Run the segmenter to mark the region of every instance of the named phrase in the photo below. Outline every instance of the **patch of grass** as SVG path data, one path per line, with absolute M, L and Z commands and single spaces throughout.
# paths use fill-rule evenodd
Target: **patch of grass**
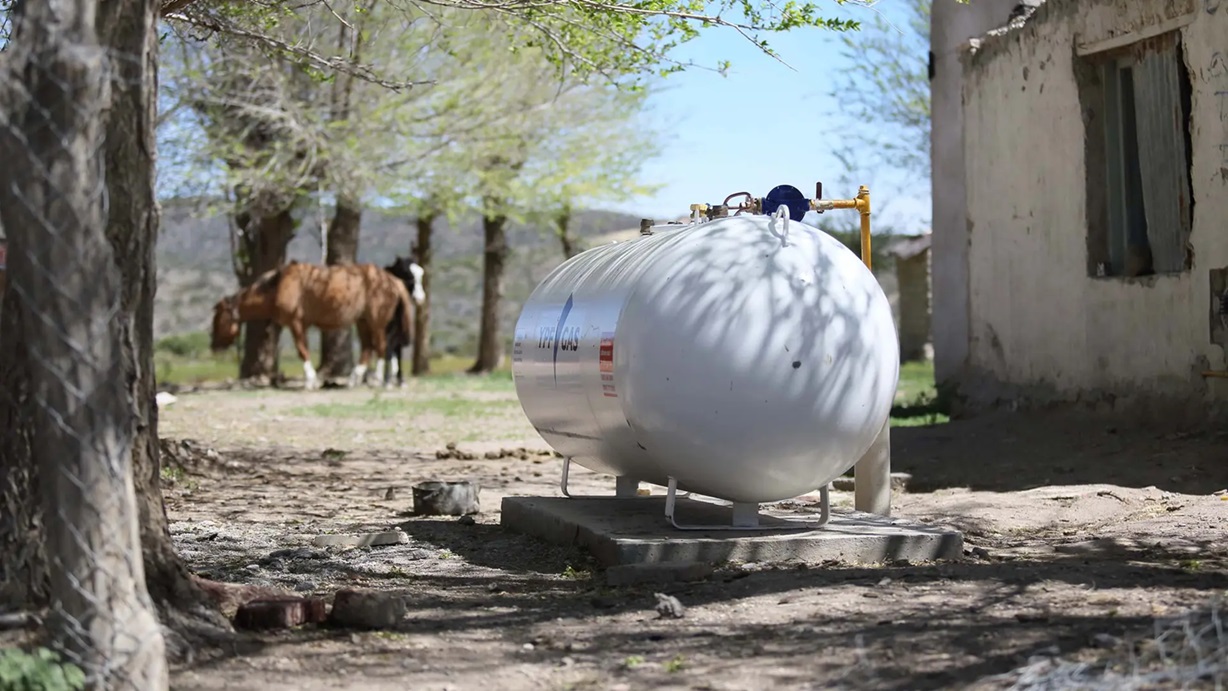
M 937 396 L 933 363 L 928 361 L 914 362 L 906 362 L 901 365 L 896 400 L 911 401 L 923 395 L 927 395 L 932 398 Z
M 209 351 L 210 338 L 208 334 L 203 332 L 185 332 L 167 336 L 157 341 L 155 345 L 155 353 L 187 358 L 197 358 L 207 355 Z
M 590 571 L 582 569 L 576 569 L 570 565 L 567 565 L 563 571 L 562 576 L 567 579 L 574 580 L 587 580 L 591 579 L 592 575 Z
M 645 660 L 643 656 L 639 655 L 628 655 L 623 662 L 623 666 L 629 669 L 633 669 L 643 664 Z
M 186 357 L 159 351 L 154 355 L 156 378 L 159 384 L 189 385 L 223 380 L 235 377 L 238 371 L 237 361 L 230 355 Z
M 896 401 L 891 410 L 891 423 L 893 427 L 929 426 L 949 422 L 949 409 L 944 399 L 939 395 L 935 381 L 933 363 L 928 361 L 905 363 L 901 365 Z

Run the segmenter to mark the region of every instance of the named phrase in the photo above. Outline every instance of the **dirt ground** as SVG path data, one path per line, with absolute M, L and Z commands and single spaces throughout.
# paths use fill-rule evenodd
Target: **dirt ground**
M 1154 636 L 1154 622 L 1202 607 L 1228 591 L 1228 500 L 1215 493 L 1228 487 L 1228 437 L 1121 426 L 1102 416 L 1047 413 L 1004 413 L 932 427 L 898 428 L 893 435 L 893 469 L 913 474 L 907 492 L 895 495 L 896 514 L 965 530 L 966 558 L 954 564 L 727 564 L 704 582 L 609 589 L 586 555 L 500 530 L 499 503 L 504 495 L 557 495 L 560 464 L 524 419 L 507 382 L 446 383 L 415 381 L 403 391 L 242 391 L 185 393 L 160 412 L 161 433 L 199 460 L 167 472 L 167 502 L 177 545 L 196 573 L 218 580 L 269 585 L 329 597 L 338 587 L 373 587 L 403 595 L 410 613 L 395 631 L 360 632 L 311 627 L 271 634 L 245 634 L 234 648 L 205 651 L 173 671 L 175 689 L 673 689 L 952 689 L 1043 688 L 1024 683 L 1037 664 L 1075 664 L 1139 654 L 1136 638 Z M 409 516 L 412 484 L 431 479 L 479 481 L 483 511 L 474 522 Z M 315 535 L 390 530 L 397 525 L 409 533 L 409 544 L 343 551 L 310 547 Z M 612 479 L 578 469 L 572 483 L 582 491 L 612 491 Z M 672 594 L 687 608 L 682 618 L 658 618 L 656 591 Z M 436 458 L 450 442 L 478 459 Z M 847 493 L 835 493 L 837 507 L 852 504 Z

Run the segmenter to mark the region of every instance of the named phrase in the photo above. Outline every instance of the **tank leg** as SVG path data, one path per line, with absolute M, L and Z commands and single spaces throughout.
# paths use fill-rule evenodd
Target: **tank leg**
M 680 530 L 709 531 L 777 531 L 782 532 L 798 530 L 812 530 L 822 528 L 826 521 L 816 524 L 790 520 L 786 525 L 760 525 L 759 503 L 733 502 L 733 516 L 731 524 L 711 524 L 707 525 L 678 523 L 676 516 L 677 480 L 671 476 L 668 482 L 665 506 L 665 516 L 674 528 Z
M 633 498 L 638 496 L 638 491 L 640 482 L 635 478 L 628 476 L 616 476 L 616 497 L 625 498 Z
M 562 472 L 560 482 L 560 490 L 564 497 L 569 498 L 638 498 L 639 481 L 629 476 L 616 476 L 616 494 L 612 496 L 606 495 L 595 496 L 589 495 L 575 495 L 571 494 L 568 487 L 569 481 L 569 472 L 572 459 L 566 456 L 563 460 Z
M 563 495 L 568 498 L 572 498 L 572 496 L 569 492 L 568 488 L 569 470 L 571 462 L 571 457 L 565 457 L 563 463 L 562 472 L 560 484 L 560 488 Z
M 830 521 L 830 483 L 820 488 L 820 518 L 818 524 L 820 526 L 826 526 Z
M 854 466 L 854 502 L 855 510 L 889 517 L 891 510 L 890 451 L 890 419 L 888 419 L 867 452 Z
M 758 503 L 744 502 L 734 502 L 732 506 L 732 526 L 739 528 L 754 528 L 759 526 L 759 507 Z

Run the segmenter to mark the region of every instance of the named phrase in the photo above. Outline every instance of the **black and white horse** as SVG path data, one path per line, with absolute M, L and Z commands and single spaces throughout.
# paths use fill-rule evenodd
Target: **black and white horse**
M 378 363 L 377 379 L 382 381 L 385 387 L 391 386 L 391 377 L 395 376 L 399 387 L 404 387 L 402 360 L 403 349 L 411 346 L 413 341 L 413 332 L 404 332 L 400 312 L 403 308 L 398 306 L 398 311 L 387 325 L 386 332 L 386 347 L 384 360 Z M 393 263 L 384 269 L 402 281 L 416 306 L 422 306 L 426 297 L 422 284 L 424 269 L 410 258 L 402 257 L 398 255 Z M 409 323 L 415 322 L 412 314 Z

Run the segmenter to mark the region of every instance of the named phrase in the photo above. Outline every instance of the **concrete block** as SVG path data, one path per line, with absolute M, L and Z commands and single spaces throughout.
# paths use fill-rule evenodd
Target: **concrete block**
M 690 562 L 717 564 L 733 561 L 769 563 L 784 561 L 870 563 L 904 559 L 912 561 L 955 560 L 963 557 L 963 537 L 959 531 L 927 526 L 914 521 L 859 512 L 833 510 L 829 525 L 816 529 L 795 525 L 796 521 L 816 522 L 818 513 L 804 513 L 779 507 L 763 508 L 759 524 L 780 530 L 677 530 L 664 515 L 664 496 L 629 498 L 504 497 L 502 504 L 502 526 L 509 530 L 531 535 L 555 544 L 583 546 L 604 566 Z M 680 523 L 725 526 L 732 524 L 730 506 L 687 498 L 678 498 L 675 513 Z

